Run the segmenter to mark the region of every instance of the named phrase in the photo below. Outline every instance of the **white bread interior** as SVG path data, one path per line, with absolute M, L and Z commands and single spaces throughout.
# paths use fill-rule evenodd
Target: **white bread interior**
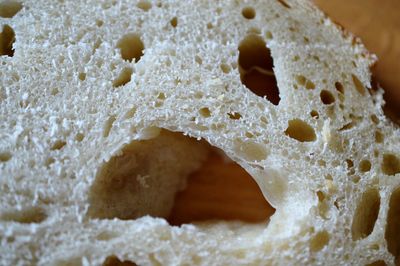
M 19 2 L 0 0 L 0 118 L 0 265 L 101 265 L 110 256 L 116 256 L 115 261 L 130 261 L 140 265 L 339 265 L 378 265 L 400 263 L 400 129 L 384 116 L 381 108 L 384 103 L 381 89 L 372 88 L 370 68 L 376 60 L 355 37 L 339 28 L 307 1 L 272 0 L 268 1 L 116 1 L 28 0 Z M 167 217 L 176 192 L 184 188 L 186 176 L 199 167 L 207 155 L 206 145 L 194 139 L 200 139 L 222 150 L 252 176 L 276 211 L 269 221 L 259 224 L 248 224 L 241 222 L 209 222 L 171 227 L 165 219 L 148 216 Z M 271 55 L 280 98 L 278 106 L 249 90 L 241 81 L 241 74 L 253 70 L 265 71 L 252 51 L 266 46 Z M 239 53 L 249 56 L 239 62 Z

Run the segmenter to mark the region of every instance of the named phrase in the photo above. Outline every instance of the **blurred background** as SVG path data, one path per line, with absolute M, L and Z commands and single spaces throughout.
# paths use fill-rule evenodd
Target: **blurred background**
M 349 0 L 313 0 L 314 3 L 322 10 L 334 21 L 361 38 L 368 50 L 374 53 L 378 56 L 378 62 L 373 69 L 373 75 L 385 90 L 384 98 L 387 103 L 387 112 L 396 120 L 400 119 L 400 0 Z

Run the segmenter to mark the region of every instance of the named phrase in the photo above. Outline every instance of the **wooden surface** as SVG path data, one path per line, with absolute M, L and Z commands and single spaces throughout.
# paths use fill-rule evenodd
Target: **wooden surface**
M 169 220 L 174 225 L 211 219 L 222 219 L 229 220 L 236 219 L 248 222 L 258 222 L 267 219 L 275 211 L 264 199 L 257 185 L 247 173 L 239 166 L 233 163 L 225 163 L 223 159 L 214 152 L 204 167 L 189 178 L 188 188 L 177 196 L 175 205 Z M 314 0 L 314 2 L 334 20 L 361 38 L 369 50 L 378 55 L 379 59 L 378 63 L 373 70 L 373 74 L 386 91 L 385 98 L 396 115 L 400 114 L 400 0 L 387 0 L 383 1 L 377 0 Z
M 249 174 L 237 164 L 225 158 L 215 151 L 212 151 L 203 167 L 189 177 L 187 189 L 177 195 L 170 219 L 168 219 L 171 224 L 176 225 L 198 221 L 211 220 L 240 220 L 252 223 L 264 221 L 273 214 L 274 210 L 264 199 L 258 186 Z

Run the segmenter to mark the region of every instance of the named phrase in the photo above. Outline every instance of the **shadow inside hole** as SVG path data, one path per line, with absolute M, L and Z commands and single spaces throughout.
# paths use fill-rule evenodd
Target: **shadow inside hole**
M 102 264 L 102 266 L 137 266 L 137 264 L 131 261 L 127 260 L 122 261 L 117 257 L 114 255 L 110 255 L 112 256 L 108 256 Z
M 2 29 L 2 32 L 0 32 L 0 56 L 6 55 L 7 56 L 12 57 L 14 54 L 13 43 L 14 45 L 15 39 L 15 33 L 13 29 L 8 25 L 4 25 Z
M 264 40 L 259 36 L 255 34 L 250 34 L 244 38 L 239 45 L 239 60 L 238 58 L 240 78 L 243 84 L 255 94 L 261 97 L 266 97 L 269 101 L 275 105 L 279 105 L 280 99 L 279 90 L 273 69 L 273 60 Z

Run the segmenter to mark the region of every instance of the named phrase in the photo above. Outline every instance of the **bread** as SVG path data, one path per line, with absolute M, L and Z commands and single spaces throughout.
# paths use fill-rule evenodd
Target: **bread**
M 28 0 L 0 2 L 1 49 L 0 66 L 0 207 L 0 265 L 129 265 L 299 265 L 393 265 L 400 262 L 400 128 L 387 119 L 382 112 L 382 89 L 371 85 L 370 67 L 377 61 L 355 37 L 339 28 L 307 1 L 272 0 L 268 1 L 115 1 Z M 269 221 L 257 224 L 217 221 L 170 226 L 165 219 L 172 206 L 175 193 L 184 188 L 186 176 L 200 167 L 207 155 L 208 145 L 219 148 L 240 165 L 256 180 L 266 199 L 277 210 Z M 260 86 L 259 79 L 269 86 Z

